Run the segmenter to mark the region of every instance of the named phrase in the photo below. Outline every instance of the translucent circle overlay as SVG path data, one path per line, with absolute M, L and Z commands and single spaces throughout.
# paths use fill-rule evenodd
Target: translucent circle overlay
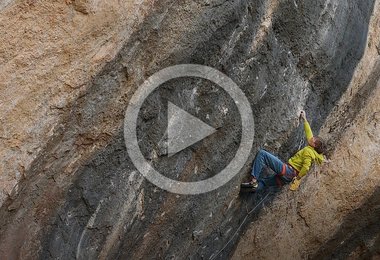
M 173 193 L 182 194 L 199 194 L 209 192 L 220 187 L 229 181 L 242 169 L 248 158 L 252 147 L 254 136 L 254 123 L 252 110 L 247 98 L 238 86 L 227 76 L 214 68 L 206 66 L 194 64 L 182 64 L 165 68 L 157 72 L 148 78 L 137 90 L 132 97 L 125 113 L 124 126 L 124 135 L 126 147 L 133 164 L 143 176 L 156 186 Z M 162 84 L 170 80 L 179 77 L 199 77 L 213 82 L 225 90 L 234 101 L 237 107 L 241 117 L 242 127 L 242 133 L 239 147 L 234 157 L 231 161 L 224 169 L 214 176 L 204 180 L 193 182 L 183 182 L 171 179 L 157 172 L 145 158 L 142 153 L 138 144 L 137 133 L 137 120 L 140 109 L 148 95 Z

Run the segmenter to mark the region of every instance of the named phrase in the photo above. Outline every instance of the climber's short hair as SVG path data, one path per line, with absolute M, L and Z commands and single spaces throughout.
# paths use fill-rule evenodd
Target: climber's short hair
M 318 136 L 314 136 L 314 149 L 320 154 L 324 154 L 326 151 L 325 143 L 323 139 L 322 138 Z

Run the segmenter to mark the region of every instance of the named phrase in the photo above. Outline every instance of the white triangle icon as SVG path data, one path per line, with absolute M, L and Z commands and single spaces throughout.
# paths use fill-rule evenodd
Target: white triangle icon
M 169 157 L 201 140 L 210 135 L 214 133 L 217 130 L 170 102 L 168 102 L 168 155 Z

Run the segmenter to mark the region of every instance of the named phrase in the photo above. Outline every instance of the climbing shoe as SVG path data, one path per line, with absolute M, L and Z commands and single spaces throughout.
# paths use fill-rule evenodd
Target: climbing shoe
M 258 188 L 258 184 L 257 180 L 253 177 L 250 178 L 252 179 L 247 182 L 242 183 L 241 186 L 243 188 L 250 188 L 254 189 Z

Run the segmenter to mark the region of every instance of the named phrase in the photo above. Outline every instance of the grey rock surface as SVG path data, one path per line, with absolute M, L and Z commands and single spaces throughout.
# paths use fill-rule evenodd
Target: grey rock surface
M 298 110 L 305 109 L 315 133 L 319 131 L 347 91 L 366 48 L 371 15 L 374 13 L 375 0 L 357 0 L 335 1 L 324 0 L 304 1 L 249 0 L 180 1 L 165 0 L 152 3 L 151 11 L 125 42 L 115 58 L 105 64 L 101 71 L 87 82 L 88 87 L 80 96 L 63 109 L 58 126 L 18 186 L 18 194 L 10 197 L 2 206 L 0 212 L 0 254 L 11 259 L 226 259 L 232 256 L 244 231 L 269 207 L 281 191 L 271 190 L 267 193 L 239 195 L 239 183 L 248 176 L 254 155 L 259 147 L 271 150 L 284 160 L 304 145 L 303 130 L 296 123 Z M 123 137 L 124 111 L 133 92 L 147 77 L 167 66 L 184 63 L 202 64 L 216 68 L 234 80 L 246 95 L 253 109 L 255 124 L 255 140 L 250 159 L 236 177 L 219 189 L 205 194 L 189 196 L 168 193 L 147 182 L 137 171 L 128 156 Z M 138 133 L 144 155 L 168 177 L 189 181 L 204 179 L 214 175 L 232 159 L 239 144 L 240 115 L 230 98 L 217 87 L 195 79 L 170 82 L 159 91 L 152 94 L 142 110 Z M 221 131 L 168 159 L 158 145 L 165 131 L 167 122 L 165 104 L 168 100 L 214 127 L 225 126 Z M 368 86 L 366 98 L 377 88 L 378 72 L 378 66 L 373 73 L 375 83 Z M 345 129 L 339 126 L 331 134 L 337 141 Z M 179 84 L 185 85 L 181 92 L 172 89 Z M 113 132 L 102 131 L 103 127 L 112 125 Z M 324 257 L 322 248 L 315 255 Z M 198 87 L 196 96 L 192 93 L 194 86 Z M 349 116 L 353 121 L 357 114 L 353 112 Z M 342 248 L 340 255 L 348 255 Z M 363 224 L 363 230 L 370 229 Z M 224 116 L 224 108 L 229 108 Z

